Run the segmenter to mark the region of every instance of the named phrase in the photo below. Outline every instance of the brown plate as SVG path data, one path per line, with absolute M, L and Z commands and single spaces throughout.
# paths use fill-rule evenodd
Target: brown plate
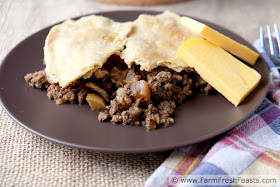
M 260 58 L 254 67 L 262 76 L 261 82 L 255 90 L 242 102 L 240 106 L 235 107 L 222 96 L 220 94 L 208 96 L 201 93 L 177 108 L 175 115 L 175 124 L 167 128 L 161 128 L 151 132 L 147 132 L 144 127 L 130 126 L 118 124 L 106 123 L 100 123 L 97 119 L 98 112 L 92 111 L 88 105 L 68 104 L 56 105 L 54 101 L 47 98 L 46 91 L 29 87 L 23 78 L 25 74 L 43 69 L 43 51 L 44 41 L 51 27 L 48 27 L 34 34 L 23 41 L 14 48 L 7 56 L 2 63 L 0 69 L 0 92 L 1 102 L 4 108 L 12 117 L 15 120 L 24 127 L 34 133 L 49 140 L 69 146 L 91 150 L 114 152 L 146 152 L 159 151 L 177 148 L 206 140 L 223 133 L 229 130 L 250 116 L 262 102 L 267 92 L 268 86 L 268 70 L 264 60 Z M 117 21 L 128 21 L 136 19 L 138 15 L 143 13 L 152 14 L 157 14 L 160 12 L 128 11 L 117 11 L 115 12 L 105 12 L 100 14 L 111 18 Z M 249 43 L 237 35 L 224 28 L 203 20 L 199 20 L 213 28 L 243 44 L 253 48 Z

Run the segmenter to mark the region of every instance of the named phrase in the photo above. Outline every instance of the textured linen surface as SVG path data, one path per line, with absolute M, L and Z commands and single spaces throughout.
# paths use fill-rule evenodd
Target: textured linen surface
M 114 186 L 143 186 L 145 181 L 153 172 L 169 155 L 170 151 L 165 152 L 142 154 L 117 154 L 90 152 L 56 144 L 35 135 L 23 128 L 10 118 L 0 105 L 0 186 Z M 145 7 L 121 6 L 96 3 L 89 0 L 47 0 L 43 1 L 27 0 L 0 0 L 0 63 L 15 45 L 26 37 L 47 26 L 69 18 L 102 11 L 121 10 L 156 10 L 160 11 L 168 9 L 178 13 L 185 14 L 215 22 L 233 31 L 252 42 L 258 37 L 258 25 L 271 24 L 276 21 L 280 26 L 279 14 L 280 4 L 278 0 L 273 0 L 265 1 L 260 0 L 250 1 L 238 0 L 234 1 L 228 0 L 216 0 L 208 1 L 202 0 L 188 1 L 181 3 L 175 4 Z M 244 12 L 246 12 L 246 19 L 244 19 Z
M 274 71 L 275 66 L 261 48 L 259 44 L 259 39 L 253 44 L 263 57 L 267 60 L 270 71 L 270 86 L 267 97 L 253 114 L 246 120 L 224 135 L 215 139 L 212 139 L 202 143 L 189 146 L 175 150 L 151 176 L 146 182 L 146 186 L 168 186 L 172 184 L 176 185 L 176 182 L 172 183 L 170 175 L 188 175 L 188 177 L 199 175 L 232 175 L 241 177 L 247 175 L 273 175 L 280 179 L 280 103 L 280 78 L 278 70 Z

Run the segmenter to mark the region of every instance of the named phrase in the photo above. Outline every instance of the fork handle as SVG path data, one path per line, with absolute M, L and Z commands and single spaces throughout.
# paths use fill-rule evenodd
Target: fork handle
M 262 52 L 260 53 L 261 55 L 267 63 L 266 63 L 269 69 L 274 68 L 276 68 L 276 66 L 272 60 L 265 52 Z
M 270 71 L 270 75 L 269 82 L 270 88 L 274 88 L 278 83 L 280 78 L 280 75 L 278 67 L 276 66 L 272 60 L 265 52 L 261 52 L 260 54 L 264 59 L 265 60 L 268 67 Z

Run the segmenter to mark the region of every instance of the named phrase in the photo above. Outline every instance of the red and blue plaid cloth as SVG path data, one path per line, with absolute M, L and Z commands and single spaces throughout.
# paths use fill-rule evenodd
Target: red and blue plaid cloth
M 267 97 L 251 117 L 224 135 L 208 141 L 183 148 L 175 150 L 148 179 L 145 184 L 145 186 L 169 186 L 169 177 L 173 175 L 186 175 L 190 176 L 195 175 L 232 175 L 236 176 L 261 175 L 280 175 L 280 89 L 280 83 L 279 72 L 273 68 L 270 61 L 268 64 L 271 71 L 270 88 Z M 259 42 L 258 40 L 253 44 L 265 59 L 270 60 L 259 46 Z M 276 185 L 279 184 L 279 177 Z

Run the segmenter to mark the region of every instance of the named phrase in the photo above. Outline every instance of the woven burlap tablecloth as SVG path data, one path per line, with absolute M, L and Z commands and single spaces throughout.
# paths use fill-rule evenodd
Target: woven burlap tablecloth
M 160 164 L 167 158 L 171 151 L 141 154 L 117 154 L 92 152 L 68 147 L 51 142 L 31 133 L 12 120 L 10 116 L 0 106 L 0 186 L 94 186 L 98 185 L 103 186 L 143 186 L 145 181 Z M 236 1 L 226 0 L 215 0 L 211 1 L 201 0 L 186 1 L 181 3 L 156 6 L 137 7 L 102 4 L 87 0 L 48 0 L 44 1 L 22 0 L 15 1 L 9 0 L 0 0 L 0 63 L 4 58 L 6 54 L 19 42 L 28 36 L 45 27 L 68 18 L 101 11 L 122 10 L 164 10 L 168 9 L 178 13 L 185 14 L 215 22 L 233 31 L 252 42 L 258 37 L 259 26 L 269 24 L 278 23 L 280 26 L 280 4 L 278 0 L 274 0 L 264 1 L 260 0 L 250 1 L 240 0 Z

